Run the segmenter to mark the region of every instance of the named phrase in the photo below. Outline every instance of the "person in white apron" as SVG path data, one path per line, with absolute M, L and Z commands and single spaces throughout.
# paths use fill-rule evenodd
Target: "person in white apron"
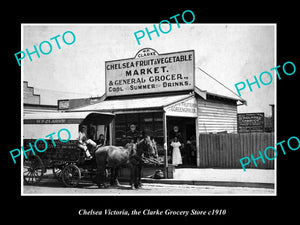
M 181 155 L 180 150 L 181 143 L 179 142 L 177 137 L 174 137 L 174 139 L 171 143 L 172 148 L 173 146 L 172 157 L 172 164 L 176 166 L 180 165 L 181 163 L 182 165 L 182 159 Z

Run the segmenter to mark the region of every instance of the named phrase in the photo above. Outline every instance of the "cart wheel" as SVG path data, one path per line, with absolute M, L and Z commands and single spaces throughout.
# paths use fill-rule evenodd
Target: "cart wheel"
M 33 156 L 29 156 L 26 160 L 24 156 L 23 173 L 24 184 L 30 184 L 28 185 L 38 184 L 40 181 L 43 175 L 45 170 L 44 165 L 40 157 L 36 155 L 31 155 Z
M 76 165 L 72 164 L 69 165 L 63 168 L 62 173 L 62 180 L 65 185 L 69 187 L 76 187 L 78 185 L 79 181 L 81 178 L 81 174 L 80 170 Z
M 62 167 L 61 166 L 57 167 L 54 166 L 52 169 L 53 174 L 54 178 L 58 180 L 59 181 L 63 180 L 62 179 Z

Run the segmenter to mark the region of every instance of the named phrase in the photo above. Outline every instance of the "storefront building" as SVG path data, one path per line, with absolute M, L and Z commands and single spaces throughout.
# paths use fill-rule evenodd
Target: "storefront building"
M 200 166 L 199 153 L 199 133 L 213 133 L 220 132 L 237 133 L 237 108 L 238 104 L 245 104 L 244 100 L 236 96 L 213 93 L 195 86 L 195 63 L 194 50 L 163 54 L 158 54 L 155 50 L 147 48 L 142 50 L 137 53 L 135 58 L 119 60 L 109 61 L 105 63 L 106 79 L 106 92 L 103 98 L 95 103 L 82 107 L 69 110 L 72 111 L 87 111 L 110 112 L 117 115 L 112 123 L 106 138 L 110 140 L 110 144 L 119 146 L 123 146 L 130 141 L 128 138 L 136 133 L 148 135 L 156 140 L 159 156 L 165 159 L 166 163 L 172 163 L 170 160 L 170 145 L 171 141 L 175 136 L 179 137 L 179 141 L 183 144 L 182 153 L 184 166 Z M 140 53 L 147 53 L 155 51 L 155 54 L 137 54 Z M 151 55 L 140 58 L 141 55 Z

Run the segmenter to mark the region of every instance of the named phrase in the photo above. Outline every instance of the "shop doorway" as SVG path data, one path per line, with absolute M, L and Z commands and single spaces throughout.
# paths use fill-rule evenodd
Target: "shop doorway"
M 182 117 L 167 116 L 167 127 L 168 155 L 169 157 L 167 162 L 172 163 L 172 150 L 171 143 L 174 139 L 175 135 L 176 136 L 181 144 L 180 151 L 182 158 L 182 165 L 179 165 L 179 167 L 196 167 L 196 131 L 196 118 Z

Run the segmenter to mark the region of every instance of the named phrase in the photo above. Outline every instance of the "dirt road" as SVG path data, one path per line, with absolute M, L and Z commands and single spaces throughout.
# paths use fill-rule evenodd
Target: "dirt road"
M 114 187 L 109 187 L 105 189 L 98 189 L 96 185 L 92 184 L 82 184 L 78 187 L 65 187 L 61 184 L 57 182 L 53 181 L 48 181 L 35 186 L 23 185 L 23 193 L 26 195 L 36 194 L 47 195 L 262 195 L 270 195 L 274 194 L 274 189 L 262 188 L 236 187 L 208 186 L 194 185 L 190 185 L 178 184 L 180 185 L 170 184 L 144 183 L 142 189 L 136 189 L 132 190 L 127 183 L 122 183 L 118 186 Z

